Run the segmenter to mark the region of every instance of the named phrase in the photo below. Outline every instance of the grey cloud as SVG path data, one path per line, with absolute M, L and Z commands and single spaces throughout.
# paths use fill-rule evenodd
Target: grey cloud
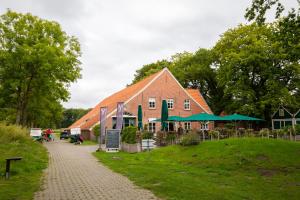
M 146 64 L 167 58 L 176 53 L 186 51 L 195 51 L 198 47 L 208 48 L 212 47 L 224 31 L 239 24 L 245 22 L 244 17 L 245 8 L 250 4 L 251 0 L 144 0 L 45 0 L 1 0 L 0 12 L 4 14 L 6 7 L 19 12 L 30 12 L 45 19 L 58 21 L 66 32 L 79 38 L 82 48 L 82 79 L 70 86 L 71 100 L 63 105 L 67 107 L 82 107 L 87 108 L 95 106 L 101 99 L 123 88 L 132 81 L 135 70 Z M 296 0 L 287 0 L 282 1 L 287 8 L 296 6 Z

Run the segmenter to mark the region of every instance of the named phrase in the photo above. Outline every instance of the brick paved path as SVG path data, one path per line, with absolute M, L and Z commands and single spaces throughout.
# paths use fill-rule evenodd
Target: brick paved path
M 149 191 L 140 188 L 135 185 L 125 177 L 112 171 L 101 164 L 91 154 L 91 152 L 96 150 L 97 146 L 83 146 L 70 144 L 65 141 L 57 141 L 53 142 L 45 143 L 50 155 L 50 161 L 48 169 L 46 170 L 46 174 L 43 185 L 40 191 L 35 194 L 35 200 L 75 200 L 84 199 L 88 200 L 97 199 L 102 199 L 106 200 L 110 199 L 131 200 L 156 199 L 156 197 Z

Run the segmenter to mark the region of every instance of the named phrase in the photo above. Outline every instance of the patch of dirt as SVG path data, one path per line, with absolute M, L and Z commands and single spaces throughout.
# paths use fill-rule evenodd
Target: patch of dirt
M 271 177 L 275 175 L 280 174 L 286 175 L 291 171 L 294 169 L 284 168 L 276 168 L 272 169 L 258 168 L 257 170 L 260 175 L 263 176 L 267 177 Z
M 154 186 L 160 186 L 162 184 L 159 182 L 157 183 L 151 184 Z
M 122 160 L 122 158 L 117 156 L 113 156 L 112 159 L 115 160 Z
M 273 175 L 277 174 L 277 171 L 276 170 L 268 169 L 264 169 L 260 168 L 257 170 L 258 172 L 261 176 L 270 177 L 275 176 Z
M 263 161 L 265 161 L 269 160 L 269 157 L 263 154 L 260 154 L 256 156 L 256 159 Z

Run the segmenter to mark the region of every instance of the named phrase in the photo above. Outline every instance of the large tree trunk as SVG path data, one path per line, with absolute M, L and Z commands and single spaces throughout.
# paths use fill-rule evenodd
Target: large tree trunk
M 26 126 L 27 124 L 27 108 L 29 100 L 29 98 L 31 90 L 31 84 L 33 79 L 33 75 L 31 75 L 28 81 L 28 83 L 24 92 L 20 89 L 17 89 L 20 91 L 18 95 L 19 98 L 18 102 L 16 118 L 16 124 L 19 125 Z M 21 94 L 23 93 L 23 95 Z

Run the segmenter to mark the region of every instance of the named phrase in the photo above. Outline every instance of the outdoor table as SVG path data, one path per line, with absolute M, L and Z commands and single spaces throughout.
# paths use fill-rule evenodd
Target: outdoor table
M 17 161 L 22 159 L 22 157 L 10 157 L 12 158 L 7 158 L 6 161 L 6 168 L 5 175 L 5 179 L 9 179 L 10 173 L 10 162 L 13 161 Z

